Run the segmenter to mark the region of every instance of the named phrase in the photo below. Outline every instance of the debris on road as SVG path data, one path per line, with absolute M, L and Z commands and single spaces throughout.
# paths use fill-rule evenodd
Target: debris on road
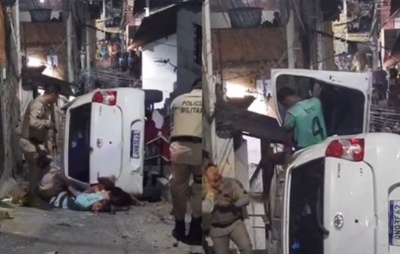
M 13 219 L 14 217 L 12 213 L 14 212 L 10 209 L 4 209 L 0 207 L 0 219 Z
M 72 228 L 72 226 L 68 223 L 62 222 L 60 223 L 56 223 L 57 226 L 67 227 Z

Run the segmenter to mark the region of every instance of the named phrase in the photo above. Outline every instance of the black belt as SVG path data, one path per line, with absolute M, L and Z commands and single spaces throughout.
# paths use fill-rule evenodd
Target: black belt
M 185 136 L 180 136 L 176 137 L 173 137 L 170 139 L 171 143 L 176 141 L 181 142 L 185 142 L 198 143 L 202 143 L 202 138 L 197 137 Z
M 241 219 L 239 218 L 231 222 L 227 223 L 212 223 L 211 225 L 212 227 L 221 228 L 225 228 L 231 225 L 237 221 Z
M 44 144 L 44 142 L 39 140 L 35 138 L 30 138 L 29 141 L 33 143 L 35 145 L 40 145 Z

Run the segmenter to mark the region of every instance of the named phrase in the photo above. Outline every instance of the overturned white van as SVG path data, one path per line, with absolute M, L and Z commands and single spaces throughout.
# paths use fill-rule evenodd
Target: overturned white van
M 278 104 L 276 96 L 278 90 L 285 86 L 291 86 L 303 97 L 316 96 L 321 100 L 329 139 L 321 144 L 296 152 L 289 166 L 275 168 L 275 178 L 272 182 L 271 195 L 269 200 L 271 228 L 267 245 L 270 254 L 323 254 L 350 253 L 354 254 L 369 253 L 396 253 L 400 250 L 399 217 L 398 213 L 399 203 L 398 188 L 400 181 L 400 175 L 397 177 L 400 154 L 400 135 L 377 133 L 366 134 L 369 130 L 372 82 L 372 73 L 361 73 L 292 69 L 274 69 L 271 76 L 271 93 L 280 124 L 285 113 L 283 108 Z
M 162 92 L 154 90 L 144 90 L 133 88 L 115 88 L 113 89 L 98 89 L 77 98 L 63 107 L 66 112 L 65 126 L 63 163 L 66 175 L 75 179 L 92 184 L 97 184 L 98 177 L 109 176 L 113 175 L 117 177 L 116 185 L 133 195 L 143 195 L 144 167 L 144 135 L 145 113 L 146 106 L 152 108 L 152 104 L 162 101 Z

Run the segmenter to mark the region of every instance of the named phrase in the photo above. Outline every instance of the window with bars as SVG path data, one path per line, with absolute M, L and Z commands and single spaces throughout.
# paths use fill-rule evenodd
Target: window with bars
M 199 24 L 195 24 L 193 25 L 194 37 L 194 53 L 193 51 L 194 62 L 199 65 L 202 65 L 202 26 L 198 25 Z

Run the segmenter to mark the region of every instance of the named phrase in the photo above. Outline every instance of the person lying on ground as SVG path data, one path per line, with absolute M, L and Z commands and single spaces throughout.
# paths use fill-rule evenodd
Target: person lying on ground
M 99 186 L 95 186 L 91 187 L 83 192 L 78 190 L 71 186 L 68 187 L 68 192 L 71 193 L 74 198 L 74 202 L 77 206 L 79 210 L 98 212 L 107 212 L 128 211 L 133 203 L 133 198 L 127 193 L 120 188 L 113 186 L 110 190 L 106 189 L 100 189 Z
M 120 207 L 129 207 L 133 205 L 134 206 L 143 206 L 147 203 L 139 201 L 136 197 L 130 195 L 124 191 L 119 187 L 115 186 L 116 181 L 116 177 L 114 176 L 110 176 L 112 177 L 99 177 L 98 180 L 98 184 L 99 182 L 98 188 L 108 191 L 109 191 L 110 195 L 110 200 L 113 206 Z
M 51 210 L 53 207 L 49 203 L 52 198 L 57 196 L 64 191 L 68 191 L 68 186 L 72 186 L 78 189 L 85 190 L 90 187 L 90 185 L 67 177 L 62 173 L 61 169 L 53 163 L 48 164 L 48 170 L 46 174 L 42 178 L 41 182 L 35 188 L 32 192 L 24 196 L 23 200 L 23 206 L 36 208 L 44 210 Z
M 99 177 L 98 182 L 100 184 L 92 187 L 87 183 L 83 183 L 77 180 L 65 176 L 59 168 L 53 165 L 47 174 L 43 178 L 37 189 L 37 195 L 43 200 L 49 203 L 57 197 L 63 192 L 69 192 L 77 196 L 78 192 L 85 194 L 94 194 L 104 192 L 106 196 L 106 199 L 110 201 L 112 212 L 123 211 L 129 210 L 131 205 L 142 205 L 142 203 L 135 198 L 132 197 L 120 188 L 115 186 L 116 176 L 106 177 Z M 87 195 L 82 195 L 79 200 L 85 199 Z M 84 207 L 83 209 L 88 209 L 86 205 L 78 204 Z M 96 196 L 94 195 L 88 195 L 89 199 Z
M 83 192 L 80 191 L 69 185 L 68 189 L 69 193 L 73 195 L 75 205 L 77 205 L 78 209 L 83 211 L 104 212 L 112 212 L 109 191 L 98 191 L 94 188 L 90 188 Z
M 70 192 L 66 191 L 62 191 L 56 196 L 51 199 L 49 203 L 55 208 L 68 209 L 78 211 L 91 211 L 97 213 L 108 212 L 112 212 L 111 204 L 109 200 L 103 196 L 91 193 L 83 193 L 76 190 L 72 188 L 76 196 Z
M 68 191 L 68 187 L 71 186 L 80 191 L 85 191 L 89 189 L 90 185 L 68 177 L 63 173 L 61 169 L 54 164 L 53 163 L 47 173 L 43 177 L 41 181 L 37 187 L 35 193 L 38 197 L 47 202 L 48 202 L 54 197 L 64 191 Z

